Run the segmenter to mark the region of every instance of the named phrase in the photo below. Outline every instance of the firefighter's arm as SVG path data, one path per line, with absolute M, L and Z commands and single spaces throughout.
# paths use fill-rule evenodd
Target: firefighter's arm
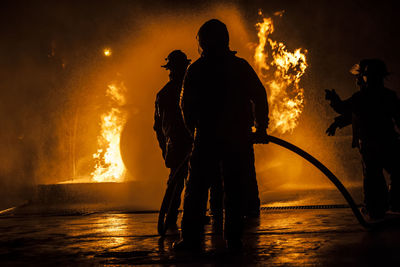
M 336 92 L 335 89 L 330 89 L 332 90 L 326 89 L 325 90 L 325 99 L 329 101 L 330 101 L 330 105 L 334 110 L 336 112 L 339 114 L 343 114 L 348 113 L 351 100 L 352 99 L 345 100 L 343 101 Z
M 400 100 L 395 93 L 394 98 L 394 111 L 393 118 L 395 122 L 397 127 L 398 127 L 399 130 L 400 128 Z
M 165 160 L 166 148 L 166 144 L 165 137 L 162 130 L 162 122 L 160 110 L 159 105 L 159 101 L 158 96 L 155 103 L 154 122 L 153 129 L 155 130 L 158 142 L 160 147 L 162 151 L 162 155 Z
M 183 120 L 188 131 L 193 138 L 195 130 L 196 125 L 195 124 L 196 120 L 195 115 L 196 105 L 195 88 L 195 84 L 189 67 L 189 69 L 183 83 L 183 86 L 180 97 L 180 106 L 183 118 Z
M 263 133 L 265 134 L 269 124 L 269 118 L 268 116 L 269 110 L 266 91 L 262 83 L 253 68 L 248 64 L 249 86 L 250 98 L 254 105 L 254 109 L 255 125 L 257 132 Z
M 342 128 L 351 124 L 352 122 L 352 120 L 351 113 L 345 113 L 347 114 L 343 114 L 335 118 L 333 123 L 330 125 L 326 131 L 327 135 L 330 136 L 334 136 L 337 129 L 338 128 Z

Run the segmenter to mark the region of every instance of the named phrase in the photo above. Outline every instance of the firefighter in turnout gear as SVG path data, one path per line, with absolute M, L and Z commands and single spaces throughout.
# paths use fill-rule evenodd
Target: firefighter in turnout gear
M 184 183 L 188 173 L 188 166 L 184 163 L 185 159 L 192 149 L 192 138 L 186 128 L 183 121 L 179 104 L 181 90 L 184 77 L 187 68 L 190 62 L 182 51 L 178 50 L 173 50 L 166 59 L 168 64 L 162 66 L 169 71 L 169 82 L 158 92 L 155 103 L 154 126 L 160 148 L 161 148 L 166 167 L 170 168 L 170 173 L 168 183 L 170 186 L 172 178 L 176 179 L 176 192 L 172 201 L 171 208 L 167 215 L 170 219 L 166 220 L 172 223 L 166 226 L 171 230 L 177 230 L 176 222 L 178 214 L 178 210 L 181 200 L 181 193 L 184 187 Z
M 184 212 L 182 222 L 182 240 L 174 244 L 176 250 L 195 249 L 200 248 L 203 231 L 201 222 L 203 199 L 216 176 L 212 175 L 216 170 L 220 170 L 223 183 L 225 215 L 224 236 L 227 242 L 228 249 L 240 249 L 243 221 L 249 198 L 246 197 L 250 185 L 255 186 L 253 194 L 258 199 L 257 183 L 255 179 L 254 161 L 252 126 L 256 128 L 256 136 L 263 140 L 267 140 L 268 114 L 268 107 L 265 89 L 255 72 L 245 59 L 235 56 L 236 52 L 229 50 L 229 35 L 225 24 L 218 20 L 213 19 L 203 24 L 199 30 L 198 35 L 199 46 L 202 50 L 201 57 L 189 67 L 185 78 L 181 101 L 181 106 L 186 126 L 195 137 L 194 146 L 190 162 L 190 173 L 185 193 L 184 204 Z
M 340 114 L 329 127 L 326 131 L 328 135 L 333 136 L 337 128 L 342 128 L 348 125 L 352 125 L 353 133 L 353 137 L 352 146 L 359 149 L 362 159 L 364 182 L 363 181 L 365 209 L 371 219 L 379 219 L 384 217 L 385 213 L 389 208 L 393 211 L 400 211 L 400 144 L 399 135 L 395 128 L 400 126 L 400 102 L 395 92 L 384 87 L 384 79 L 388 74 L 385 63 L 381 60 L 377 59 L 363 59 L 351 69 L 351 73 L 355 75 L 360 90 L 345 100 L 341 100 L 334 90 L 326 90 L 326 99 L 330 101 L 330 104 L 335 111 Z M 390 188 L 389 191 L 383 173 L 384 168 L 390 175 Z

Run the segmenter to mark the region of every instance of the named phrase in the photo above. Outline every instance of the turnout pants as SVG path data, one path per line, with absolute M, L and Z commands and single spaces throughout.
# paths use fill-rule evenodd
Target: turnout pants
M 192 148 L 192 144 L 188 142 L 182 142 L 175 141 L 174 143 L 175 145 L 170 144 L 167 150 L 167 154 L 165 159 L 166 165 L 170 168 L 170 172 L 166 191 L 172 190 L 174 189 L 170 187 L 176 185 L 175 193 L 172 200 L 170 209 L 167 215 L 167 221 L 172 224 L 176 224 L 178 215 L 178 210 L 180 206 L 181 202 L 181 196 L 188 173 L 188 156 Z
M 195 242 L 200 241 L 203 231 L 203 226 L 202 219 L 204 207 L 204 201 L 207 197 L 207 193 L 210 186 L 215 178 L 215 170 L 220 169 L 223 182 L 223 186 L 225 198 L 225 224 L 224 231 L 225 239 L 230 240 L 240 239 L 242 235 L 243 225 L 243 211 L 245 204 L 246 183 L 248 182 L 251 168 L 249 153 L 253 153 L 250 147 L 252 147 L 252 143 L 233 144 L 221 142 L 211 142 L 204 140 L 196 140 L 190 163 L 190 172 L 188 181 L 186 187 L 184 202 L 184 212 L 182 222 L 182 239 Z
M 360 151 L 362 158 L 364 181 L 364 200 L 367 210 L 372 214 L 370 215 L 382 216 L 389 207 L 393 210 L 400 211 L 400 142 L 397 140 L 393 140 L 383 143 L 385 144 L 378 144 L 370 142 L 362 142 L 360 146 Z M 389 191 L 383 172 L 385 169 L 390 176 L 390 186 Z
M 244 191 L 244 216 L 259 216 L 260 210 L 260 203 L 258 185 L 256 177 L 255 163 L 254 150 L 252 145 L 250 145 L 246 148 L 250 151 L 246 151 L 243 155 L 243 157 L 248 156 L 248 158 L 243 160 L 249 164 L 248 169 L 249 170 L 248 177 L 246 180 Z M 216 166 L 215 177 L 211 177 L 210 198 L 210 209 L 213 216 L 217 218 L 222 217 L 223 213 L 223 198 L 224 200 L 223 184 L 220 166 Z M 211 173 L 208 175 L 211 176 Z
M 246 188 L 245 199 L 246 201 L 244 213 L 245 216 L 255 216 L 259 215 L 260 211 L 260 203 L 258 185 L 256 177 L 255 162 L 254 150 L 253 145 L 248 146 L 249 151 L 244 154 L 248 156 L 247 164 L 249 164 L 248 169 L 249 173 L 248 174 L 248 179 L 245 184 Z
M 167 184 L 167 190 L 172 190 L 168 187 L 172 186 L 176 186 L 175 193 L 173 196 L 172 202 L 171 203 L 171 207 L 167 215 L 167 222 L 168 220 L 171 224 L 176 224 L 179 211 L 178 210 L 180 206 L 181 202 L 181 196 L 184 186 L 185 181 L 188 174 L 188 165 L 187 163 L 183 163 L 183 164 L 179 169 L 179 166 L 174 166 L 176 167 L 171 168 L 169 178 Z M 173 178 L 177 182 L 175 183 L 172 182 Z

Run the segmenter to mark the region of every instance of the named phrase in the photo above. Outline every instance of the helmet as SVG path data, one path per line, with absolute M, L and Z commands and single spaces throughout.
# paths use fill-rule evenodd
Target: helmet
M 353 75 L 372 76 L 379 77 L 383 78 L 390 74 L 387 70 L 386 65 L 383 60 L 377 59 L 362 59 L 359 64 L 355 64 L 351 69 L 350 71 Z
M 204 50 L 208 50 L 217 48 L 229 48 L 229 34 L 227 28 L 225 24 L 219 20 L 215 19 L 211 19 L 203 24 L 200 28 L 197 35 L 200 47 Z
M 186 67 L 190 64 L 191 60 L 187 58 L 186 54 L 184 53 L 180 50 L 175 50 L 171 52 L 165 59 L 167 62 L 167 64 L 160 66 L 167 69 L 172 69 L 182 67 Z

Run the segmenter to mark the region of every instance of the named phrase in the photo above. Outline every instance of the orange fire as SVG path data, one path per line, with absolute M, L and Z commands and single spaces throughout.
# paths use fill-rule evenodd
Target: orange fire
M 256 24 L 259 42 L 255 50 L 254 58 L 258 73 L 267 90 L 270 110 L 270 123 L 269 130 L 272 132 L 277 132 L 281 134 L 292 132 L 297 125 L 304 106 L 304 89 L 299 86 L 301 78 L 307 68 L 306 55 L 307 51 L 300 48 L 292 52 L 288 51 L 285 44 L 282 42 L 274 41 L 270 36 L 275 30 L 272 18 L 263 18 L 262 22 Z M 275 16 L 282 16 L 284 12 L 276 12 Z
M 121 108 L 126 102 L 125 95 L 126 89 L 123 83 L 113 83 L 109 85 L 106 93 L 112 104 L 111 110 L 101 115 L 101 133 L 98 137 L 98 148 L 97 153 L 93 154 L 93 158 L 96 160 L 95 169 L 91 174 L 94 181 L 99 182 L 118 182 L 124 180 L 125 171 L 125 167 L 121 157 L 120 148 L 120 138 L 123 127 L 126 122 L 126 113 Z

